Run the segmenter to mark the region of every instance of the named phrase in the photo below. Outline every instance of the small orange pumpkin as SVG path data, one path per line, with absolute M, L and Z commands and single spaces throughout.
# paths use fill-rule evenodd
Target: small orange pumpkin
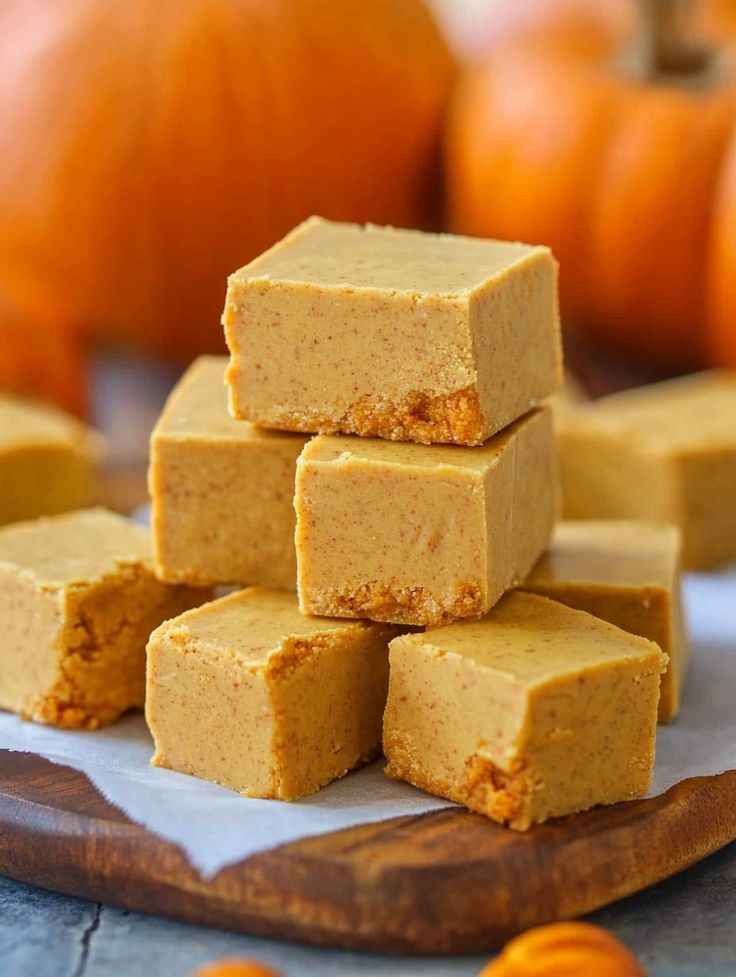
M 224 958 L 205 965 L 198 969 L 191 977 L 282 977 L 280 972 L 256 960 L 233 958 Z
M 452 227 L 466 233 L 547 243 L 552 247 L 561 263 L 561 303 L 568 324 L 609 344 L 658 362 L 687 367 L 710 361 L 736 366 L 736 92 L 732 69 L 713 60 L 697 70 L 694 60 L 675 64 L 674 29 L 659 26 L 658 64 L 668 64 L 669 74 L 643 78 L 611 59 L 562 46 L 516 43 L 496 52 L 488 64 L 464 77 L 452 107 L 446 149 Z
M 136 0 L 4 0 L 0 6 L 0 263 L 0 295 L 13 302 L 17 279 L 30 280 L 48 307 L 61 300 L 88 335 L 131 343 L 185 362 L 199 352 L 223 348 L 220 323 L 226 276 L 313 212 L 337 218 L 422 226 L 433 217 L 442 115 L 453 73 L 450 55 L 422 0 Z
M 602 927 L 580 922 L 566 922 L 547 925 L 530 930 L 508 943 L 501 955 L 484 968 L 478 977 L 646 977 L 645 971 L 623 943 Z

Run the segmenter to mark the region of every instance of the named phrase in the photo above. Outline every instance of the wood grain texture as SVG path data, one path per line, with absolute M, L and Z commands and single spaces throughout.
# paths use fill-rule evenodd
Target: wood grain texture
M 103 799 L 83 774 L 33 755 L 0 751 L 0 873 L 43 887 L 126 908 L 273 937 L 323 945 L 401 953 L 459 953 L 493 949 L 522 928 L 548 921 L 580 915 L 641 889 L 686 868 L 736 838 L 736 772 L 685 781 L 658 798 L 609 807 L 558 820 L 521 835 L 498 827 L 480 816 L 456 810 L 396 819 L 286 845 L 222 870 L 214 879 L 201 879 L 178 847 L 151 834 Z

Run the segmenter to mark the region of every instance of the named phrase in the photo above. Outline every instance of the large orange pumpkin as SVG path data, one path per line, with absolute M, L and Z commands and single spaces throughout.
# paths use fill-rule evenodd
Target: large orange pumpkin
M 47 304 L 31 283 L 24 284 L 20 278 L 17 282 L 12 303 L 0 292 L 0 392 L 7 391 L 55 402 L 62 407 L 80 415 L 85 413 L 87 405 L 86 372 L 86 359 L 83 339 L 74 328 L 67 311 L 62 304 L 55 303 Z
M 701 12 L 702 27 L 707 37 L 711 39 L 721 39 L 725 37 L 736 38 L 736 5 L 733 0 L 698 0 Z
M 0 10 L 0 295 L 12 299 L 17 280 L 32 281 L 47 306 L 59 300 L 93 336 L 130 342 L 185 360 L 204 350 L 222 348 L 219 320 L 227 276 L 312 211 L 336 218 L 421 225 L 432 218 L 441 116 L 454 69 L 439 32 L 421 0 L 134 0 L 3 0 Z
M 562 45 L 517 42 L 494 54 L 492 61 L 463 80 L 452 108 L 447 141 L 447 158 L 451 220 L 455 229 L 474 234 L 522 239 L 550 244 L 561 261 L 561 299 L 567 322 L 607 343 L 663 363 L 686 367 L 710 360 L 736 366 L 736 88 L 731 70 L 724 66 L 718 75 L 716 60 L 698 65 L 699 52 L 681 48 L 682 62 L 675 63 L 672 36 L 658 53 L 666 56 L 671 74 L 642 77 L 635 69 L 638 61 L 622 62 Z

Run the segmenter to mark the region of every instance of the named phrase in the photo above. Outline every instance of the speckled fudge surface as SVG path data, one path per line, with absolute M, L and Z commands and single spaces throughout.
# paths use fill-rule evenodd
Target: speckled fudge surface
M 241 583 L 295 590 L 296 585 L 293 496 L 296 460 L 305 443 L 306 437 L 258 428 L 249 423 L 232 419 L 228 412 L 224 375 L 227 357 L 202 356 L 191 365 L 170 396 L 151 437 L 149 487 L 152 503 L 152 527 L 156 575 L 164 581 L 203 585 Z

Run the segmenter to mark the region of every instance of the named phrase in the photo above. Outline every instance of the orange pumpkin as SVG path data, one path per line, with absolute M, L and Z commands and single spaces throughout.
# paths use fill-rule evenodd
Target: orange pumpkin
M 468 233 L 548 243 L 561 262 L 561 300 L 566 323 L 607 343 L 662 363 L 689 367 L 709 360 L 736 366 L 736 90 L 730 70 L 709 82 L 705 71 L 715 72 L 715 61 L 706 69 L 682 62 L 676 75 L 643 78 L 618 62 L 551 44 L 548 50 L 521 42 L 497 52 L 491 62 L 464 78 L 452 107 L 446 149 L 452 227 Z M 674 49 L 670 37 L 659 52 L 672 60 Z
M 702 28 L 708 37 L 712 38 L 736 37 L 736 4 L 731 0 L 698 0 L 700 7 Z
M 224 958 L 212 962 L 198 969 L 192 977 L 282 977 L 280 972 L 256 960 L 236 958 Z
M 0 391 L 6 390 L 51 401 L 78 415 L 84 415 L 86 407 L 86 359 L 82 339 L 73 328 L 63 306 L 45 304 L 34 290 L 18 281 L 14 303 L 10 303 L 0 294 Z
M 722 163 L 720 177 L 713 201 L 713 226 L 710 238 L 707 259 L 707 315 L 709 351 L 713 362 L 736 369 L 736 131 L 731 135 L 728 148 Z
M 248 260 L 313 211 L 335 218 L 419 225 L 431 220 L 442 114 L 454 67 L 434 22 L 420 0 L 140 0 L 4 0 L 0 7 L 0 131 L 0 293 L 12 298 L 17 279 L 30 280 L 48 305 L 60 299 L 91 336 L 128 342 L 184 360 L 204 350 L 222 348 L 220 317 L 227 274 Z
M 586 923 L 567 922 L 547 925 L 530 930 L 510 942 L 500 956 L 483 969 L 479 977 L 646 977 L 644 970 L 627 948 L 612 934 L 601 927 Z
M 522 40 L 525 45 L 536 44 L 547 47 L 551 43 L 586 52 L 603 54 L 631 37 L 637 22 L 637 4 L 642 0 L 523 0 L 522 4 L 504 0 L 433 0 L 461 57 L 471 61 L 482 59 L 501 46 Z

